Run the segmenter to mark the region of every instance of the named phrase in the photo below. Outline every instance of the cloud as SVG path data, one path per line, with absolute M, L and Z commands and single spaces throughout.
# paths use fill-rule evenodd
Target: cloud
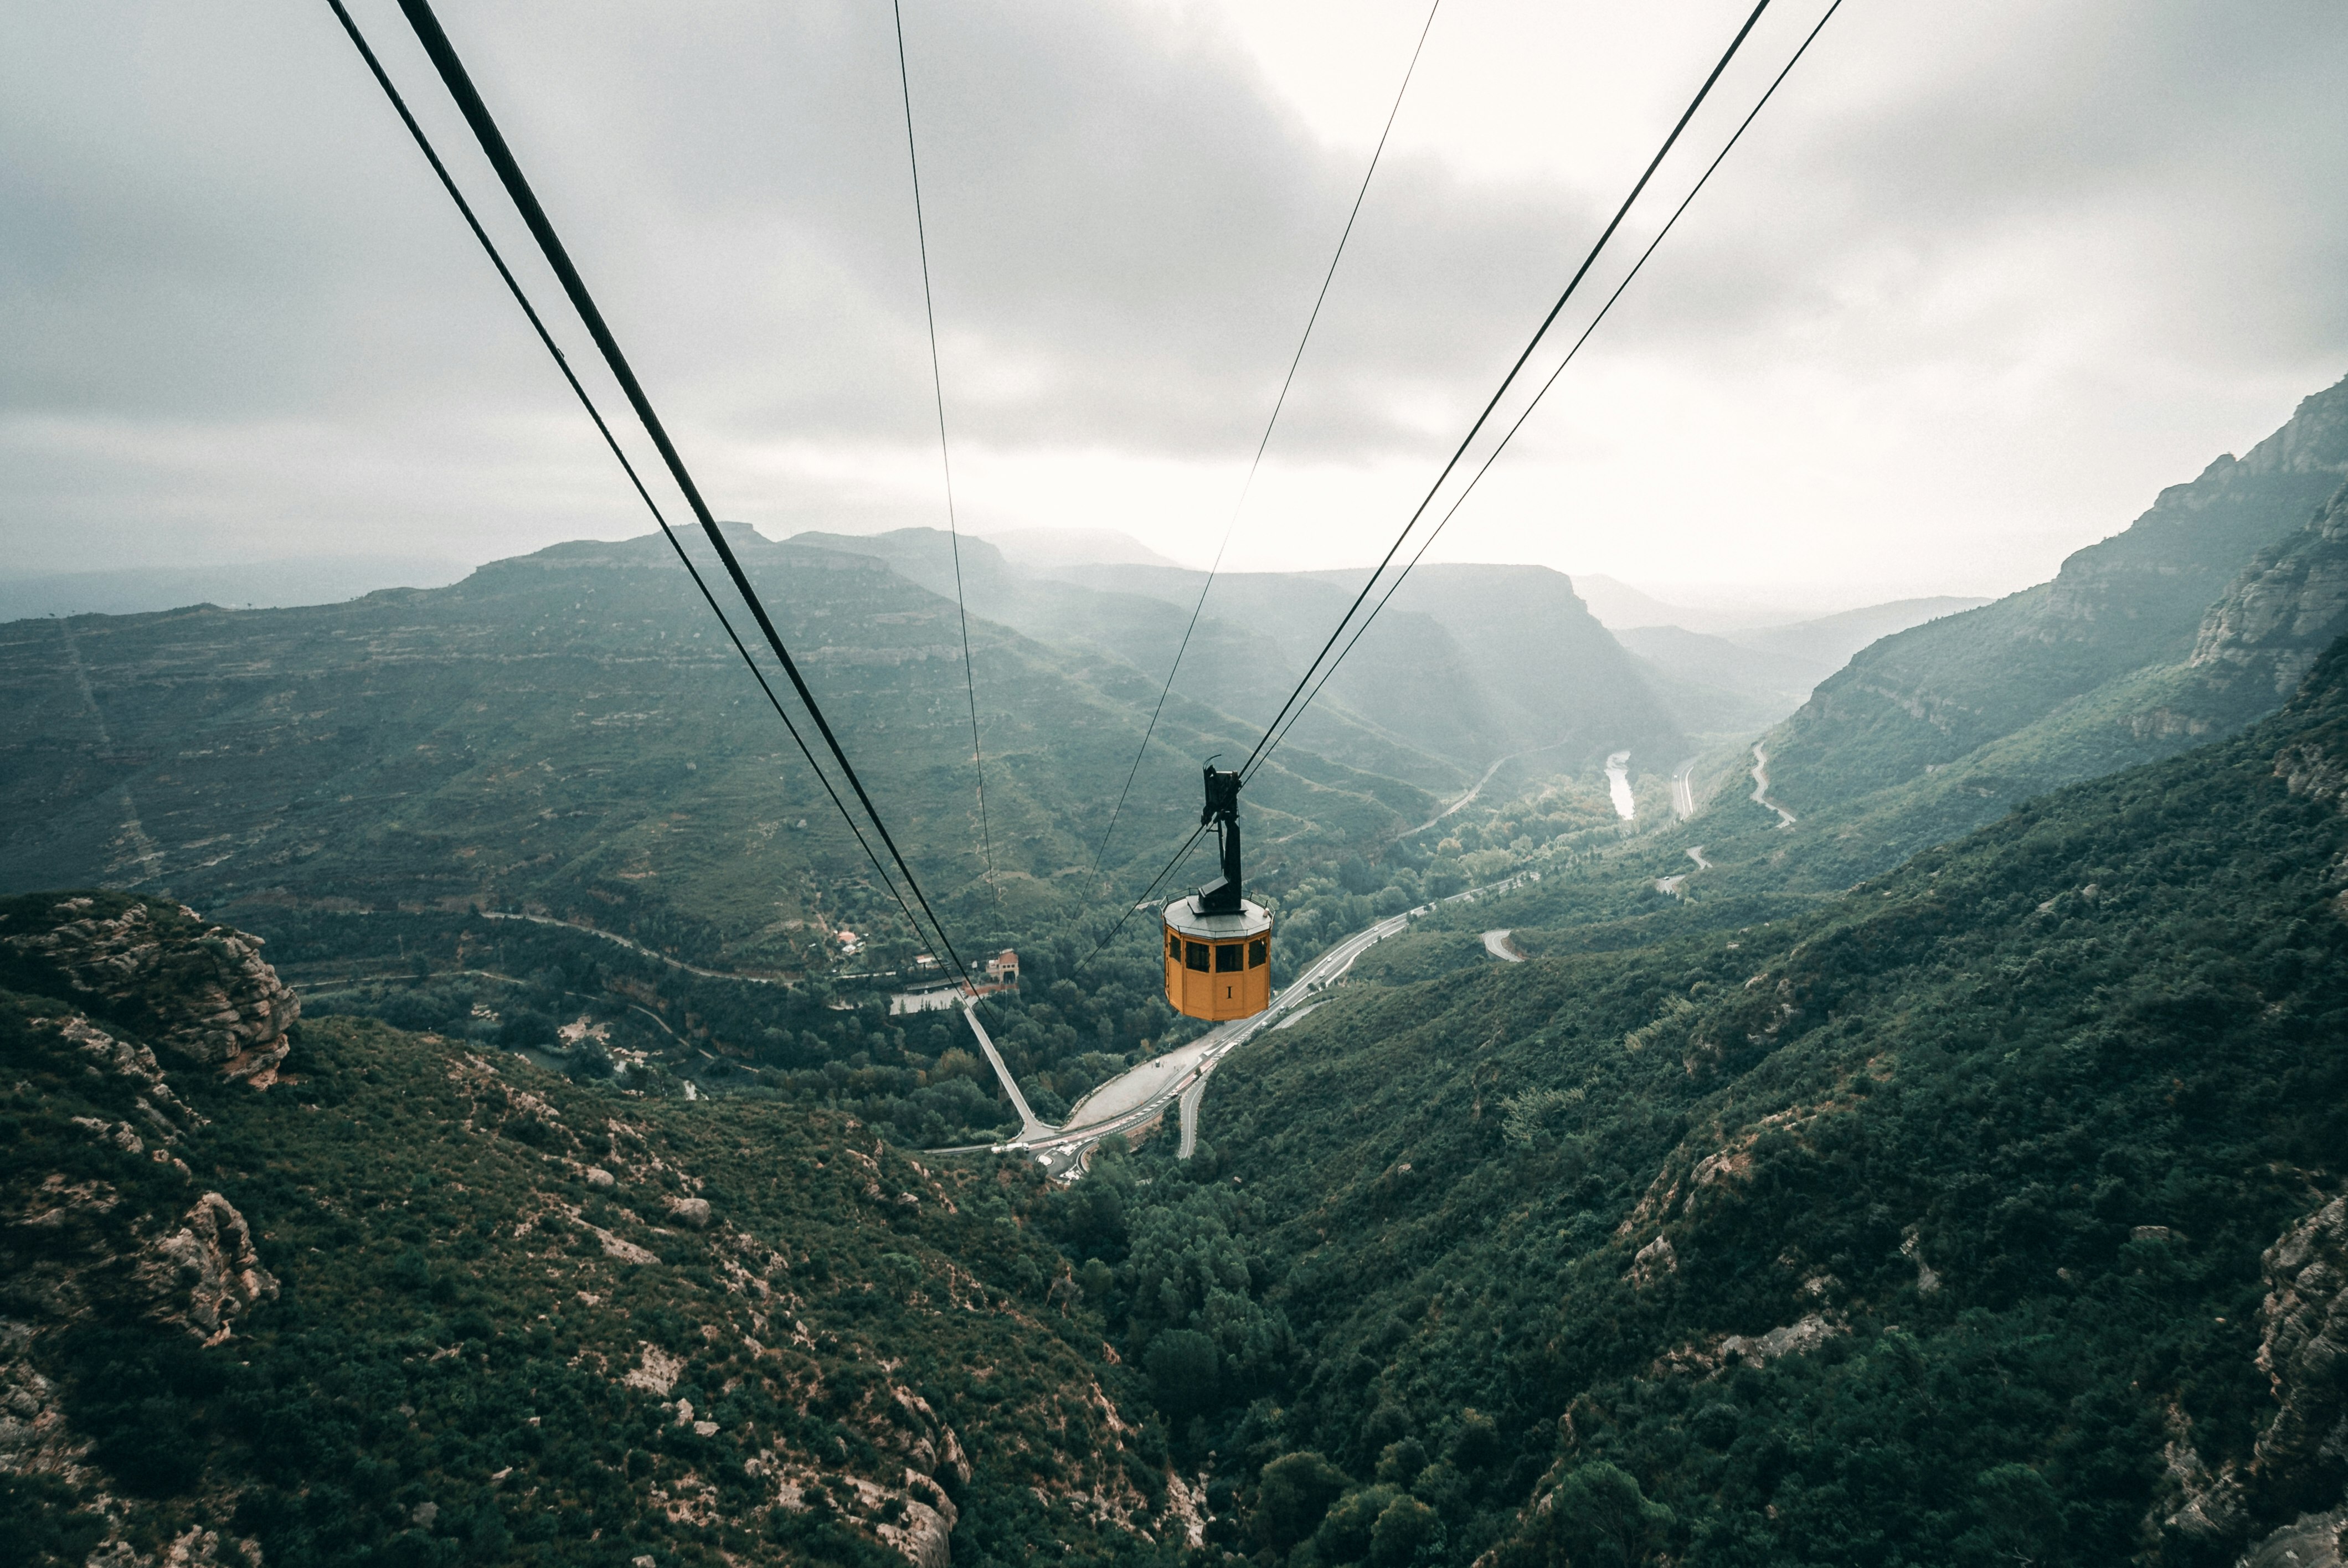
M 1455 549 L 1647 575 L 1697 555 L 1727 569 L 1931 577 L 2007 538 L 2033 563 L 2107 528 L 2219 445 L 2254 440 L 2344 357 L 2348 146 L 2326 67 L 2348 47 L 2348 18 L 2313 0 L 1943 7 L 1853 0 L 1460 523 Z M 0 364 L 0 528 L 24 564 L 68 570 L 147 556 L 313 553 L 324 534 L 359 549 L 506 550 L 579 533 L 638 532 L 630 497 L 323 5 L 98 0 L 21 17 L 0 73 L 0 301 L 13 351 Z M 968 517 L 982 524 L 1127 522 L 1189 559 L 1220 528 L 1423 10 L 1366 5 L 1335 58 L 1385 85 L 1316 97 L 1309 35 L 1272 39 L 1240 5 L 911 2 L 905 13 L 948 400 Z M 537 6 L 499 0 L 445 18 L 641 373 L 724 511 L 773 527 L 938 521 L 933 415 L 890 12 L 869 4 Z M 1402 516 L 1725 36 L 1738 8 L 1706 0 L 1660 16 L 1457 7 L 1437 26 L 1282 425 L 1241 546 L 1259 560 L 1356 559 Z M 356 9 L 543 306 L 557 298 L 389 4 Z M 1707 157 L 1817 6 L 1772 15 L 1689 149 Z M 1906 538 L 1868 529 L 1901 496 Z M 1667 168 L 1656 194 L 1676 200 L 1694 161 Z

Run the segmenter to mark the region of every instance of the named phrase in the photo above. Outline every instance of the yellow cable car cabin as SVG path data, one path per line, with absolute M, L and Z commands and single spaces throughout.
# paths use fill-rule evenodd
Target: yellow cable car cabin
M 1215 770 L 1210 761 L 1205 769 L 1206 803 L 1200 820 L 1217 825 L 1223 875 L 1199 892 L 1169 904 L 1163 912 L 1166 997 L 1169 1004 L 1185 1016 L 1215 1022 L 1241 1019 L 1264 1011 L 1271 1002 L 1271 916 L 1263 907 L 1241 897 L 1241 838 L 1237 815 L 1239 773 Z

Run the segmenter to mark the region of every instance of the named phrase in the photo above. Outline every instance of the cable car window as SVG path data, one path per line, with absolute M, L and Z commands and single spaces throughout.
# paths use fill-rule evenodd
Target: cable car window
M 1264 966 L 1267 961 L 1268 940 L 1257 939 L 1248 943 L 1248 967 L 1251 968 Z
M 1180 939 L 1169 933 L 1167 938 L 1167 957 L 1170 959 L 1179 959 L 1182 955 L 1182 945 Z
M 1185 945 L 1186 968 L 1200 972 L 1207 972 L 1209 968 L 1209 949 L 1206 944 L 1188 941 Z
M 1242 968 L 1242 947 L 1238 943 L 1217 945 L 1215 951 L 1215 965 L 1217 972 L 1237 972 Z

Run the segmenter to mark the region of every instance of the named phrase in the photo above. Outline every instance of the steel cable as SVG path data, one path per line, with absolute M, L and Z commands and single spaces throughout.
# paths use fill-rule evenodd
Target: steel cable
M 341 0 L 327 0 L 363 59 L 539 338 L 679 559 L 844 821 L 887 891 L 901 909 L 917 941 L 925 941 L 920 924 L 809 748 L 776 692 L 607 424 L 535 308 Z
M 664 427 L 474 84 L 427 0 L 398 0 L 400 8 L 609 367 L 822 738 L 914 899 L 966 985 L 976 985 L 860 777 Z
M 1844 0 L 1834 0 L 1610 295 L 1444 514 L 1336 656 L 1287 725 L 1263 745 L 1253 765 L 1260 767 L 1317 697 L 1347 655 L 1509 444 L 1662 243 L 1839 8 Z
M 1315 673 L 1429 507 L 1611 240 L 1773 0 L 1759 0 L 1568 282 L 1403 528 L 1321 650 L 1316 654 L 1240 770 L 1247 774 L 1292 708 L 1313 682 Z
M 1135 781 L 1184 655 L 1241 513 L 1305 352 L 1419 59 L 1441 0 L 1433 1 L 1380 135 L 1262 436 L 1219 547 L 1190 616 L 1108 824 L 1095 852 L 1094 871 L 1100 870 L 1109 840 Z
M 975 702 L 974 682 L 946 416 L 920 180 L 917 147 L 900 3 L 891 0 L 914 204 L 935 405 L 945 489 L 953 573 L 965 673 L 985 876 L 999 910 L 1001 891 L 996 882 L 985 794 L 983 759 Z

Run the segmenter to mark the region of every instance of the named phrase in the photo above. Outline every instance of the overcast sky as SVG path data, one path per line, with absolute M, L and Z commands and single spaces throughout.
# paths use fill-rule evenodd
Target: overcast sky
M 2331 0 L 1851 0 L 1445 538 L 1436 559 L 1535 561 L 1664 587 L 1744 582 L 1830 600 L 2022 587 L 2348 372 L 2348 10 Z M 487 559 L 569 538 L 644 532 L 636 504 L 320 0 L 31 0 L 0 54 L 0 573 L 355 553 Z M 1200 565 L 1211 554 L 1426 10 L 1422 0 L 904 0 L 963 527 L 1109 526 Z M 718 511 L 773 532 L 943 523 L 893 37 L 886 0 L 672 5 L 446 0 L 443 18 Z M 1231 555 L 1240 567 L 1362 562 L 1382 550 L 1744 14 L 1743 0 L 1446 0 Z M 1823 10 L 1826 0 L 1777 0 L 1624 237 L 1626 262 Z M 353 6 L 516 260 L 534 259 L 388 0 Z M 532 264 L 523 277 L 558 318 L 553 284 Z

